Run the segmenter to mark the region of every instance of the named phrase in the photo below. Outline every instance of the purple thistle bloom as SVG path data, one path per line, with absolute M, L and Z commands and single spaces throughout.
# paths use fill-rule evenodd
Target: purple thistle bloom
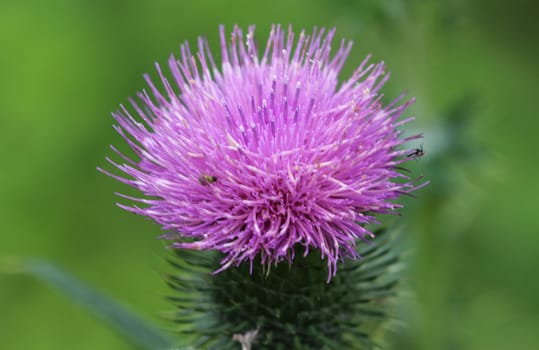
M 410 159 L 411 150 L 400 147 L 406 142 L 421 136 L 402 138 L 398 127 L 414 118 L 398 119 L 411 101 L 399 105 L 400 98 L 384 108 L 379 91 L 388 78 L 383 63 L 368 64 L 368 56 L 347 80 L 339 85 L 338 75 L 351 49 L 351 43 L 343 40 L 335 54 L 331 54 L 331 44 L 335 31 L 314 30 L 311 35 L 301 32 L 295 43 L 293 31 L 273 25 L 264 53 L 260 56 L 254 37 L 254 25 L 245 34 L 235 26 L 229 42 L 221 25 L 222 66 L 218 68 L 205 39 L 199 37 L 197 54 L 193 56 L 187 43 L 181 46 L 180 60 L 171 56 L 168 63 L 174 80 L 174 86 L 164 76 L 158 64 L 156 68 L 167 93 L 160 92 L 146 74 L 152 97 L 145 91 L 138 94 L 144 108 L 131 101 L 141 120 L 132 117 L 125 107 L 113 115 L 120 126 L 114 126 L 141 160 L 132 161 L 113 148 L 126 161 L 122 165 L 108 159 L 129 178 L 107 174 L 141 191 L 146 198 L 122 197 L 142 203 L 143 207 L 119 205 L 124 209 L 154 219 L 167 233 L 162 237 L 174 240 L 173 247 L 201 250 L 214 249 L 225 253 L 220 271 L 247 260 L 251 262 L 259 255 L 263 264 L 293 261 L 295 244 L 304 246 L 306 255 L 314 247 L 328 260 L 329 278 L 335 274 L 337 262 L 345 257 L 357 258 L 356 241 L 375 237 L 363 226 L 376 221 L 372 214 L 389 213 L 401 206 L 393 202 L 400 194 L 408 194 L 421 186 L 398 171 L 400 164 Z

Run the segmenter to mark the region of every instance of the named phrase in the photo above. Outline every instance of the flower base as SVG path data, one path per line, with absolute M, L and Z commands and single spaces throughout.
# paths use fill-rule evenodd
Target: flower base
M 304 258 L 301 249 L 297 249 L 293 265 L 283 262 L 269 269 L 257 261 L 253 262 L 252 273 L 248 262 L 236 268 L 230 268 L 215 275 L 210 274 L 220 266 L 222 255 L 216 252 L 181 250 L 176 251 L 177 258 L 170 260 L 177 271 L 167 277 L 168 284 L 173 288 L 176 294 L 168 298 L 178 307 L 172 319 L 182 325 L 179 332 L 196 336 L 195 346 L 210 349 L 239 349 L 239 344 L 233 340 L 233 335 L 258 330 L 253 349 L 370 349 L 374 347 L 385 323 L 390 319 L 388 312 L 389 300 L 394 294 L 398 278 L 393 267 L 398 263 L 398 258 L 391 250 L 392 240 L 388 231 L 380 231 L 372 244 L 358 243 L 358 252 L 362 258 L 355 260 L 349 259 L 341 263 L 336 276 L 327 284 L 328 269 L 327 263 L 321 259 L 319 251 L 312 251 Z

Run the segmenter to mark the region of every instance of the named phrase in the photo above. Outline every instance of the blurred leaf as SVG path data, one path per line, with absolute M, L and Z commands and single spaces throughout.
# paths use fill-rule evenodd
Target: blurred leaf
M 20 259 L 13 262 L 6 267 L 5 263 L 3 268 L 9 272 L 22 273 L 31 275 L 43 281 L 61 292 L 79 304 L 85 307 L 105 322 L 112 328 L 124 336 L 127 341 L 141 348 L 148 349 L 168 349 L 173 348 L 174 341 L 156 328 L 125 307 L 115 301 L 92 288 L 60 268 L 46 261 L 35 259 Z

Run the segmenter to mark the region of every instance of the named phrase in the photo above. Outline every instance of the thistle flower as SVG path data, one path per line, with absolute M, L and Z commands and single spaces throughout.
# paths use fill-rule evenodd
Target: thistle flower
M 166 232 L 162 237 L 171 240 L 173 248 L 220 251 L 225 254 L 218 272 L 246 261 L 252 262 L 258 257 L 263 264 L 293 261 L 296 246 L 303 246 L 305 256 L 311 250 L 319 250 L 323 259 L 327 259 L 329 278 L 335 274 L 337 262 L 345 257 L 358 258 L 355 242 L 375 237 L 364 225 L 377 222 L 374 215 L 393 212 L 400 206 L 393 201 L 402 194 L 408 194 L 420 186 L 399 171 L 400 164 L 412 158 L 413 153 L 402 145 L 420 135 L 404 138 L 397 128 L 413 118 L 399 119 L 411 101 L 399 105 L 401 98 L 384 107 L 379 91 L 388 78 L 383 63 L 369 64 L 369 56 L 362 62 L 349 79 L 339 84 L 338 75 L 351 49 L 351 42 L 342 41 L 336 53 L 332 54 L 331 45 L 335 30 L 314 29 L 309 36 L 303 30 L 296 41 L 292 31 L 273 25 L 266 46 L 261 56 L 254 38 L 254 25 L 245 34 L 235 26 L 228 41 L 221 25 L 220 31 L 222 62 L 218 68 L 205 39 L 199 37 L 197 54 L 193 55 L 188 44 L 182 45 L 180 59 L 171 56 L 168 63 L 175 84 L 166 79 L 158 63 L 157 69 L 164 88 L 163 94 L 146 75 L 151 91 L 137 94 L 144 107 L 131 100 L 139 118 L 134 118 L 125 107 L 113 114 L 119 125 L 114 127 L 123 136 L 139 159 L 133 161 L 113 148 L 126 162 L 119 164 L 109 159 L 127 178 L 104 172 L 142 192 L 144 198 L 123 197 L 144 204 L 140 206 L 119 205 L 124 209 L 154 219 Z

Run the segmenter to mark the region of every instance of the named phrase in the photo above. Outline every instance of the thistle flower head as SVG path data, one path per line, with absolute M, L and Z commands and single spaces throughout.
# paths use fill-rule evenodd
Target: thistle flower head
M 236 26 L 227 40 L 224 28 L 220 28 L 222 63 L 218 66 L 205 39 L 199 38 L 197 52 L 193 54 L 188 44 L 182 45 L 180 58 L 171 56 L 168 62 L 173 81 L 166 78 L 157 64 L 157 68 L 163 88 L 158 89 L 146 75 L 151 92 L 139 93 L 140 102 L 131 101 L 138 115 L 135 119 L 125 107 L 113 114 L 118 123 L 116 130 L 124 137 L 139 159 L 132 160 L 118 152 L 124 161 L 120 164 L 110 160 L 126 177 L 108 174 L 140 190 L 144 198 L 126 198 L 140 202 L 141 206 L 121 206 L 129 211 L 154 219 L 166 232 L 163 237 L 173 240 L 172 247 L 202 250 L 218 250 L 225 254 L 220 270 L 260 257 L 264 265 L 294 259 L 294 246 L 303 246 L 306 255 L 311 248 L 319 250 L 328 263 L 330 277 L 335 274 L 337 262 L 345 256 L 357 259 L 356 241 L 373 237 L 364 225 L 375 222 L 374 214 L 393 212 L 399 205 L 393 202 L 400 195 L 417 189 L 414 182 L 398 171 L 399 164 L 411 158 L 403 143 L 419 136 L 403 138 L 397 128 L 412 118 L 401 120 L 400 116 L 410 102 L 399 104 L 399 100 L 383 107 L 379 90 L 388 78 L 383 63 L 370 64 L 366 58 L 348 79 L 339 84 L 338 75 L 351 49 L 351 43 L 343 40 L 335 54 L 330 50 L 335 31 L 314 30 L 309 34 L 302 31 L 296 39 L 292 31 L 273 26 L 265 48 L 259 51 L 252 26 L 245 34 Z

